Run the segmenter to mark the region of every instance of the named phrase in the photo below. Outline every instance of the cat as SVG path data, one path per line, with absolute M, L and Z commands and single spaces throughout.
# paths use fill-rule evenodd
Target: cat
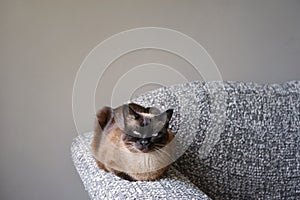
M 169 123 L 173 113 L 173 109 L 169 109 L 161 113 L 156 107 L 144 107 L 134 103 L 125 104 L 114 109 L 110 107 L 105 107 L 98 111 L 95 122 L 94 133 L 92 143 L 92 151 L 99 168 L 111 172 L 124 179 L 135 181 L 145 181 L 156 180 L 160 178 L 168 167 L 174 160 L 175 143 L 174 134 L 168 129 Z

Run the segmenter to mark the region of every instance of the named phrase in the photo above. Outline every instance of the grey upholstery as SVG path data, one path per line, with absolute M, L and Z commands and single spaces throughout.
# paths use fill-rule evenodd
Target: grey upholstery
M 134 102 L 147 106 L 155 106 L 163 110 L 170 108 L 175 108 L 170 127 L 176 135 L 176 139 L 178 143 L 178 154 L 179 158 L 161 180 L 152 182 L 129 182 L 98 169 L 85 145 L 90 142 L 91 134 L 87 133 L 75 139 L 71 149 L 75 166 L 89 194 L 92 199 L 142 199 L 207 199 L 206 193 L 211 199 L 300 199 L 300 84 L 297 80 L 280 84 L 266 84 L 231 82 L 192 82 L 159 89 L 140 96 Z
M 75 138 L 71 148 L 73 161 L 86 189 L 88 192 L 91 199 L 118 199 L 122 200 L 127 199 L 183 199 L 187 198 L 192 199 L 210 199 L 202 192 L 183 175 L 173 167 L 169 169 L 163 178 L 158 181 L 152 181 L 148 182 L 144 181 L 131 182 L 120 178 L 111 173 L 108 173 L 98 168 L 93 158 L 85 144 L 91 142 L 92 137 L 92 133 L 86 133 L 79 137 Z

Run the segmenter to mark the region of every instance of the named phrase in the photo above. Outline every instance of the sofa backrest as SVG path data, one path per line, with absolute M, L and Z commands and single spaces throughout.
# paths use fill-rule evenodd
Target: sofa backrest
M 170 125 L 171 130 L 176 134 L 178 159 L 173 165 L 202 190 L 215 199 L 273 199 L 300 198 L 300 84 L 297 80 L 280 84 L 266 84 L 231 82 L 192 82 L 163 88 L 146 93 L 133 101 L 146 106 L 155 106 L 162 110 L 174 107 L 174 113 Z

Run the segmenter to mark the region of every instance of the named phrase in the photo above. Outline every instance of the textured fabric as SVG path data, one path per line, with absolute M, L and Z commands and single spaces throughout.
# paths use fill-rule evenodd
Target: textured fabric
M 265 84 L 230 82 L 194 82 L 157 90 L 140 97 L 136 102 L 146 105 L 155 105 L 162 109 L 174 107 L 176 117 L 172 123 L 172 128 L 177 134 L 179 141 L 187 135 L 194 135 L 192 143 L 184 154 L 173 166 L 185 175 L 204 192 L 214 199 L 300 199 L 300 84 L 296 81 L 280 84 Z
M 93 133 L 86 133 L 74 139 L 71 147 L 72 157 L 75 166 L 91 199 L 95 200 L 102 199 L 124 200 L 125 199 L 198 199 L 206 200 L 210 199 L 185 177 L 179 172 L 175 168 L 171 167 L 161 179 L 157 181 L 139 181 L 131 182 L 120 178 L 111 173 L 108 173 L 98 168 L 86 144 L 90 144 Z
M 145 183 L 148 190 L 154 187 L 155 194 L 170 195 L 167 190 L 179 186 L 178 193 L 180 197 L 184 198 L 185 187 L 191 188 L 186 198 L 195 195 L 194 199 L 202 199 L 202 190 L 213 199 L 300 199 L 300 83 L 296 81 L 280 84 L 266 84 L 231 82 L 194 82 L 167 87 L 146 93 L 133 101 L 145 106 L 155 106 L 162 110 L 169 108 L 174 108 L 174 113 L 170 125 L 171 130 L 176 134 L 178 156 L 182 156 L 173 165 L 173 167 L 161 181 L 148 183 L 141 182 L 121 184 L 123 189 L 112 190 L 111 185 L 118 185 L 121 180 L 112 175 L 93 168 L 95 164 L 87 158 L 89 154 L 78 153 L 79 144 L 73 144 L 73 157 L 75 165 L 91 197 L 96 194 L 109 197 L 119 197 L 117 191 L 126 190 L 122 195 L 131 195 L 133 192 L 126 192 L 133 188 L 143 188 Z M 154 184 L 166 185 L 170 183 L 172 186 L 167 189 L 156 189 Z M 141 194 L 136 198 L 148 198 L 150 193 Z M 184 177 L 188 178 L 193 184 L 187 183 Z M 195 189 L 194 184 L 201 190 Z

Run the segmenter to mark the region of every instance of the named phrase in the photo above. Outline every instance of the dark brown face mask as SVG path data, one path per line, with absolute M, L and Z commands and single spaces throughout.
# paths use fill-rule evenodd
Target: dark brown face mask
M 146 152 L 153 150 L 156 148 L 160 148 L 164 146 L 168 140 L 168 134 L 167 129 L 169 125 L 169 121 L 171 119 L 173 112 L 172 108 L 162 113 L 158 109 L 149 107 L 147 108 L 142 107 L 136 104 L 130 104 L 128 105 L 124 105 L 122 110 L 123 114 L 124 124 L 124 136 L 121 138 L 124 140 L 125 144 L 133 146 L 139 150 Z

